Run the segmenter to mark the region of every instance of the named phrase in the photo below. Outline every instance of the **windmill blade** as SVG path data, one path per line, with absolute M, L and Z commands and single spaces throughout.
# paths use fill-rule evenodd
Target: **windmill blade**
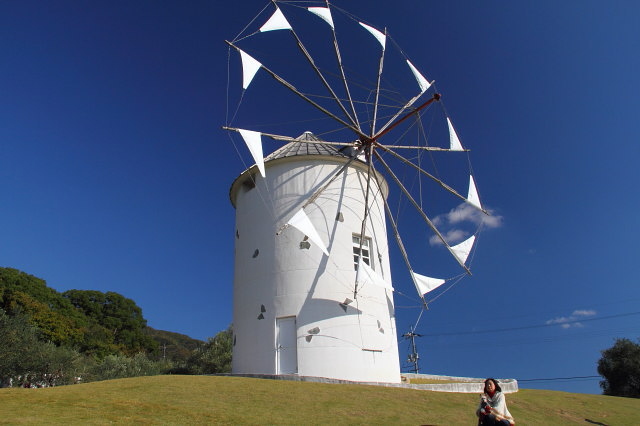
M 358 23 L 364 28 L 371 34 L 373 35 L 380 44 L 382 48 L 383 52 L 385 50 L 386 46 L 386 34 L 378 30 L 377 29 L 362 22 Z
M 474 179 L 472 175 L 470 175 L 469 187 L 467 201 L 470 204 L 482 211 L 485 212 L 481 205 L 477 190 Z
M 447 242 L 444 237 L 435 226 L 412 196 L 389 166 L 379 154 L 375 151 L 376 158 L 382 163 L 386 170 L 400 188 L 407 198 L 414 206 L 420 215 L 427 224 L 447 249 L 454 257 L 462 268 L 471 276 L 471 272 L 458 255 L 452 249 Z
M 450 141 L 450 150 L 455 151 L 462 151 L 464 150 L 461 144 L 457 134 L 452 124 L 450 119 L 447 117 L 447 122 L 449 131 Z
M 371 189 L 372 156 L 373 145 L 369 143 L 366 147 L 368 151 L 366 155 L 368 162 L 367 180 L 364 204 L 364 210 L 360 236 L 359 253 L 358 252 L 359 259 L 362 259 L 362 255 L 363 245 L 365 240 L 366 230 L 366 223 L 369 211 L 369 197 Z M 358 283 L 357 276 L 354 288 L 354 299 L 357 295 Z
M 429 83 L 426 79 L 413 65 L 408 59 L 406 61 L 415 77 L 421 90 L 419 94 L 418 94 L 412 98 L 389 119 L 387 123 L 380 129 L 379 133 L 385 131 L 400 115 L 414 104 L 428 89 L 433 83 Z
M 254 159 L 262 177 L 265 178 L 265 172 L 263 152 L 260 132 L 253 131 L 241 129 L 236 129 L 241 135 Z
M 473 236 L 454 246 L 450 247 L 450 249 L 459 261 L 460 263 L 464 264 L 468 257 L 473 246 L 475 239 L 475 234 Z
M 330 25 L 332 29 L 336 29 L 335 28 L 330 10 L 328 7 L 308 7 L 307 10 L 322 19 Z
M 276 5 L 276 10 L 266 23 L 258 30 L 261 32 L 265 32 L 279 30 L 292 30 L 292 28 L 288 21 L 280 9 Z
M 419 86 L 421 90 L 420 94 L 421 94 L 428 90 L 432 83 L 429 83 L 427 79 L 423 76 L 411 62 L 407 59 L 406 61 L 409 67 L 417 81 Z
M 262 64 L 249 55 L 245 52 L 238 48 L 236 48 L 240 54 L 242 63 L 243 71 L 243 89 L 247 89 L 254 77 L 258 70 L 261 68 Z
M 426 276 L 418 274 L 412 271 L 411 270 L 412 277 L 417 286 L 419 291 L 422 295 L 426 294 L 440 286 L 446 282 L 444 279 L 439 279 Z
M 470 178 L 469 197 L 465 197 L 459 193 L 440 179 L 431 174 L 399 154 L 395 152 L 386 145 L 378 145 L 378 147 L 392 155 L 403 163 L 408 165 L 440 185 L 441 187 L 457 197 L 477 208 L 485 214 L 489 215 L 489 213 L 481 207 L 475 186 L 472 175 Z
M 335 142 L 318 140 L 306 140 L 289 136 L 282 135 L 262 132 L 258 132 L 263 136 L 268 137 L 275 140 L 287 142 L 294 142 L 306 144 L 314 144 L 331 146 L 350 147 L 355 147 L 360 145 L 356 143 Z M 234 131 L 238 131 L 242 129 L 233 127 L 225 126 L 220 127 L 225 130 Z
M 356 120 L 351 116 L 342 103 L 339 98 L 322 73 L 316 65 L 314 60 L 302 42 L 297 33 L 289 23 L 279 7 L 276 6 L 276 10 L 270 19 L 260 29 L 261 32 L 285 29 L 289 30 L 294 38 L 299 48 L 314 71 L 335 101 L 351 123 L 353 125 L 358 127 Z M 327 16 L 326 12 L 315 10 L 316 14 L 326 20 Z M 330 12 L 327 18 L 332 22 Z
M 361 146 L 357 152 L 336 172 L 333 175 L 327 182 L 327 183 L 317 190 L 305 201 L 301 207 L 302 210 L 307 206 L 315 201 L 344 171 L 348 168 L 351 163 L 357 159 L 364 149 L 364 146 Z M 285 229 L 290 225 L 287 223 L 280 227 L 276 233 L 276 235 L 280 235 L 284 229 Z
M 308 237 L 312 241 L 322 250 L 325 255 L 329 256 L 329 253 L 323 241 L 319 235 L 315 227 L 309 218 L 306 214 L 303 208 L 300 208 L 292 218 L 287 221 L 287 224 L 296 228 Z
M 327 7 L 309 7 L 308 10 L 312 13 L 326 21 L 331 26 L 334 46 L 334 50 L 337 62 L 341 75 L 346 94 L 351 108 L 352 116 L 355 121 L 355 124 L 357 128 L 361 129 L 358 117 L 353 100 L 344 69 L 334 24 L 328 2 L 327 3 Z
M 369 137 L 352 124 L 348 123 L 311 99 L 305 95 L 294 86 L 286 80 L 262 64 L 261 63 L 261 68 L 274 78 L 274 79 L 301 98 L 325 114 L 353 131 L 359 136 L 365 138 Z M 242 51 L 230 41 L 225 42 L 238 51 Z
M 410 272 L 412 281 L 413 281 L 419 296 L 421 299 L 424 306 L 426 307 L 427 305 L 426 301 L 412 272 L 412 267 L 410 261 L 395 220 L 392 213 L 386 197 L 382 197 L 387 217 L 392 227 L 397 244 L 400 251 L 405 264 Z M 381 184 L 377 172 L 374 166 L 374 175 L 377 184 L 380 188 Z

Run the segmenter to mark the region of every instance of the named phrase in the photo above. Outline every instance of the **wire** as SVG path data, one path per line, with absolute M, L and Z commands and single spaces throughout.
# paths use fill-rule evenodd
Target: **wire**
M 546 324 L 541 324 L 517 327 L 497 329 L 453 332 L 422 334 L 425 336 L 435 337 L 436 336 L 455 336 L 475 334 L 481 334 L 511 331 L 530 329 L 552 327 L 558 326 L 558 323 L 544 323 Z M 563 322 L 562 324 L 568 324 L 581 323 L 616 318 L 628 316 L 639 315 L 640 311 L 639 312 L 635 312 L 613 315 L 596 318 L 584 319 Z
M 579 376 L 565 377 L 547 378 L 525 379 L 516 379 L 519 383 L 524 382 L 547 381 L 566 380 L 593 379 L 598 378 L 598 379 L 602 378 L 601 376 L 597 375 L 592 375 L 588 376 Z

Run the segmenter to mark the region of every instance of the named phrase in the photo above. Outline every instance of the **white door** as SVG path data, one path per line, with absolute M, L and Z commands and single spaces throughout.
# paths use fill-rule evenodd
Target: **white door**
M 296 318 L 293 316 L 291 317 L 276 318 L 276 360 L 277 370 L 276 374 L 297 374 L 297 347 L 296 324 Z

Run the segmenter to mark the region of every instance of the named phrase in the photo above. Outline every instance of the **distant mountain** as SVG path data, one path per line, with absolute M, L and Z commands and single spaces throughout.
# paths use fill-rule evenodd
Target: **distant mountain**
M 159 351 L 158 358 L 169 360 L 174 362 L 185 361 L 189 358 L 193 350 L 204 344 L 205 342 L 201 340 L 195 339 L 183 334 L 167 331 L 154 329 L 154 328 L 147 326 L 145 329 L 145 333 L 159 343 Z

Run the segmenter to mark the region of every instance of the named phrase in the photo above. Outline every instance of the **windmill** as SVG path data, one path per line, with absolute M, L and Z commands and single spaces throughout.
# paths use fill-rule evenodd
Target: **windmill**
M 230 53 L 240 58 L 242 79 L 230 76 L 229 87 L 242 86 L 236 107 L 229 108 L 226 128 L 234 144 L 239 138 L 247 147 L 254 162 L 233 183 L 229 194 L 236 211 L 236 235 L 234 281 L 234 336 L 233 373 L 317 376 L 356 381 L 400 382 L 394 298 L 394 289 L 387 232 L 388 224 L 408 272 L 403 282 L 412 282 L 418 294 L 416 305 L 422 309 L 429 302 L 424 296 L 448 281 L 454 282 L 470 272 L 467 262 L 478 230 L 446 234 L 440 231 L 439 221 L 427 214 L 426 204 L 438 204 L 441 195 L 423 195 L 434 188 L 456 201 L 452 211 L 470 208 L 483 213 L 473 175 L 462 173 L 463 180 L 451 183 L 443 178 L 444 170 L 436 166 L 441 153 L 469 157 L 441 103 L 441 95 L 401 50 L 393 55 L 387 46 L 388 34 L 325 1 L 316 6 L 280 1 L 268 5 L 229 45 Z M 448 279 L 415 273 L 411 250 L 424 239 L 402 238 L 402 232 L 427 235 L 416 231 L 416 222 L 430 233 L 435 248 L 445 253 L 462 272 Z M 312 122 L 321 132 L 303 131 L 298 137 L 287 135 L 289 125 L 255 123 L 256 117 L 279 116 L 293 121 L 307 118 L 308 113 L 326 120 Z M 337 34 L 351 34 L 375 53 L 373 61 L 357 52 L 351 66 Z M 352 66 L 374 71 L 372 80 L 350 77 Z M 264 138 L 286 143 L 265 157 Z M 294 46 L 303 66 L 281 53 L 284 46 Z M 434 111 L 443 126 L 425 125 L 425 118 Z M 405 79 L 385 78 L 388 72 L 398 72 Z M 399 219 L 407 210 L 413 214 L 412 222 Z M 264 86 L 275 89 L 280 97 L 269 95 Z M 409 79 L 410 89 L 397 83 Z M 276 55 L 264 54 L 275 45 Z M 287 110 L 291 101 L 300 105 Z M 467 196 L 456 188 L 464 185 Z M 252 102 L 262 106 L 247 107 Z

